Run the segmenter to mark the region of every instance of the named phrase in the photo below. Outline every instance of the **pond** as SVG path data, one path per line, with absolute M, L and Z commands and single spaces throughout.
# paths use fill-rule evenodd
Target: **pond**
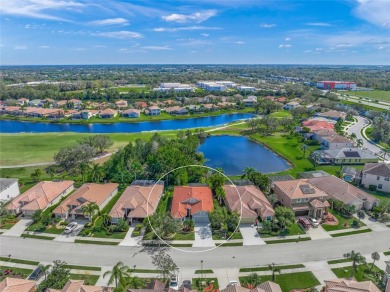
M 33 122 L 6 120 L 0 120 L 0 133 L 33 133 L 56 132 L 68 132 L 91 133 L 129 133 L 149 131 L 174 130 L 215 126 L 221 125 L 240 120 L 253 118 L 253 114 L 245 113 L 236 113 L 234 114 L 224 114 L 216 116 L 183 119 L 177 120 L 168 120 L 148 122 L 129 123 L 123 122 L 104 124 L 94 123 L 96 124 L 73 124 L 67 123 L 63 124 L 55 123 Z
M 245 137 L 227 136 L 213 136 L 206 139 L 204 143 L 198 148 L 198 151 L 203 152 L 206 159 L 205 165 L 214 168 L 222 168 L 226 175 L 241 175 L 246 167 L 252 167 L 262 173 L 269 173 L 280 172 L 290 168 L 290 166 L 287 161 L 273 152 L 261 145 Z

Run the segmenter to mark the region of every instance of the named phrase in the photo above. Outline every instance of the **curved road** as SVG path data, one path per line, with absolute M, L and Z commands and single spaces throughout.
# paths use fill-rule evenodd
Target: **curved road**
M 273 262 L 277 264 L 289 264 L 342 258 L 344 254 L 353 250 L 366 254 L 376 251 L 380 252 L 390 250 L 390 227 L 388 230 L 365 233 L 343 237 L 306 241 L 295 243 L 277 244 L 257 246 L 222 247 L 207 252 L 197 253 L 179 251 L 172 248 L 166 249 L 179 268 L 192 268 L 198 266 L 201 259 L 207 262 L 207 268 L 238 268 L 251 266 L 266 265 Z M 15 258 L 47 262 L 59 259 L 75 265 L 108 266 L 113 266 L 120 260 L 130 266 L 137 265 L 137 268 L 154 268 L 150 256 L 160 248 L 108 246 L 70 243 L 9 236 L 0 236 L 0 256 L 6 256 L 10 255 Z M 200 248 L 185 248 L 189 251 L 200 251 Z

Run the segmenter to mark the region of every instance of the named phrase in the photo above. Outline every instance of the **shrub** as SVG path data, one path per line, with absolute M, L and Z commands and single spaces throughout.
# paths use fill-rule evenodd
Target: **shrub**
M 369 190 L 372 191 L 376 191 L 377 187 L 376 185 L 369 185 Z
M 311 146 L 315 146 L 319 145 L 319 141 L 315 140 L 309 140 L 305 141 L 305 144 Z
M 61 221 L 60 224 L 62 226 L 67 226 L 68 224 L 68 222 L 66 221 Z
M 40 223 L 38 224 L 37 224 L 34 230 L 34 231 L 39 232 L 43 232 L 46 228 L 46 226 L 41 223 Z
M 360 225 L 359 221 L 355 220 L 352 222 L 352 227 L 357 228 L 361 227 L 360 226 Z

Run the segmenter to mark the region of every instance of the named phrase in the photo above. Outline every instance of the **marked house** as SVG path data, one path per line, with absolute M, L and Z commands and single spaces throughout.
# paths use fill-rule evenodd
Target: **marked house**
M 61 203 L 58 207 L 53 210 L 53 214 L 58 218 L 66 219 L 70 218 L 74 219 L 78 216 L 85 216 L 85 218 L 89 218 L 88 215 L 84 215 L 82 208 L 92 202 L 96 203 L 99 207 L 100 211 L 118 191 L 118 184 L 116 183 L 99 184 L 95 183 L 85 183 L 71 195 Z
M 209 222 L 208 216 L 208 212 L 211 212 L 213 209 L 213 205 L 212 192 L 210 188 L 206 186 L 176 186 L 174 189 L 172 202 L 171 209 L 171 217 L 184 220 L 187 219 L 193 219 L 197 222 Z
M 105 109 L 99 112 L 99 117 L 103 119 L 104 118 L 111 118 L 115 117 L 118 113 L 118 111 L 113 109 L 108 108 L 106 109 Z
M 274 181 L 274 192 L 278 199 L 285 207 L 289 207 L 293 210 L 296 216 L 310 216 L 316 218 L 321 218 L 326 210 L 330 205 L 326 199 L 328 198 L 328 194 L 315 186 L 305 179 L 296 179 L 298 180 L 280 181 Z
M 225 192 L 225 202 L 227 206 L 229 211 L 237 211 L 241 216 L 241 223 L 253 223 L 259 216 L 263 221 L 267 221 L 272 220 L 275 213 L 274 209 L 260 189 L 253 185 L 233 186 L 235 185 L 224 185 L 223 188 Z
M 112 219 L 112 223 L 117 223 L 119 219 L 128 220 L 130 224 L 134 221 L 141 221 L 154 213 L 163 194 L 164 188 L 163 182 L 158 182 L 156 185 L 154 181 L 134 181 L 131 186 L 127 187 L 121 196 L 111 210 L 110 215 Z
M 125 117 L 134 118 L 139 118 L 141 113 L 141 110 L 137 109 L 128 109 L 123 111 L 122 111 L 121 115 Z
M 0 178 L 0 201 L 7 201 L 14 198 L 20 194 L 19 185 L 18 186 L 18 181 L 17 179 L 9 178 Z
M 39 210 L 43 210 L 55 204 L 63 197 L 70 193 L 74 188 L 74 181 L 65 180 L 63 181 L 44 181 L 40 182 L 22 194 L 14 198 L 11 202 L 7 207 L 8 211 L 13 214 L 17 214 L 21 213 L 27 216 L 31 216 L 35 211 Z

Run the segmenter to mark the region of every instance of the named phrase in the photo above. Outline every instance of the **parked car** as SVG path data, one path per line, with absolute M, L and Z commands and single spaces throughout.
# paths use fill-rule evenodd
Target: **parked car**
M 65 228 L 64 232 L 68 234 L 72 232 L 77 228 L 78 224 L 77 222 L 71 222 L 71 224 L 70 222 L 66 228 Z
M 179 283 L 178 279 L 178 275 L 175 275 L 170 278 L 169 288 L 171 288 L 177 290 L 179 289 L 179 284 L 177 283 Z
M 320 225 L 320 222 L 314 218 L 309 218 L 309 220 L 312 226 L 316 228 Z
M 306 230 L 310 228 L 311 224 L 309 220 L 308 219 L 304 217 L 300 217 L 298 220 L 298 224 L 304 229 Z
M 44 274 L 43 270 L 39 267 L 37 267 L 31 274 L 28 278 L 28 280 L 32 280 L 36 281 L 40 279 Z
M 191 290 L 192 290 L 192 285 L 191 280 L 184 280 L 182 285 L 183 287 L 188 289 Z
M 231 280 L 231 282 L 230 280 L 228 286 L 239 286 L 239 282 L 235 280 Z

